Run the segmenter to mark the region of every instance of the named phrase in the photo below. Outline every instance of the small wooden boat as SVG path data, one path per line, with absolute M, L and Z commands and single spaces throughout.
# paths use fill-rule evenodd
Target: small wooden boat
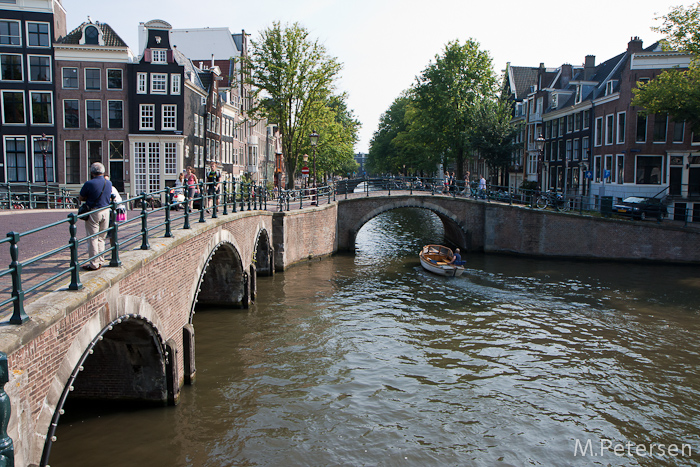
M 448 247 L 440 245 L 425 245 L 419 255 L 420 261 L 423 268 L 430 272 L 444 276 L 457 277 L 461 275 L 464 271 L 464 261 L 460 261 L 461 264 L 450 263 L 454 256 L 453 251 Z

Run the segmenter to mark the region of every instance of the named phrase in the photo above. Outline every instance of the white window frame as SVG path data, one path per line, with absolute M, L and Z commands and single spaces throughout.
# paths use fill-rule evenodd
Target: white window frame
M 107 108 L 106 112 L 107 118 L 107 129 L 123 130 L 125 127 L 125 106 L 123 100 L 116 99 L 112 99 L 107 101 Z M 121 103 L 121 127 L 117 128 L 112 128 L 110 125 L 110 103 L 117 102 Z
M 618 112 L 617 116 L 616 135 L 616 144 L 625 144 L 625 134 L 627 130 L 627 126 L 626 111 L 621 111 L 623 112 Z M 624 128 L 620 128 L 620 115 L 624 120 Z
M 139 104 L 139 129 L 141 130 L 148 131 L 155 130 L 155 104 Z M 150 119 L 150 125 L 144 125 L 144 122 L 148 122 Z M 149 116 L 146 112 L 150 113 Z
M 163 104 L 161 107 L 161 129 L 164 131 L 170 131 L 177 130 L 177 104 Z M 168 123 L 166 126 L 166 122 Z
M 151 49 L 151 63 L 159 64 L 163 64 L 167 63 L 167 50 L 165 49 Z
M 124 74 L 122 69 L 118 68 L 107 68 L 105 71 L 106 84 L 105 89 L 110 90 L 123 90 L 124 86 Z M 117 71 L 120 73 L 121 77 L 121 87 L 117 88 L 113 87 L 110 87 L 109 82 L 109 72 L 111 71 Z
M 147 94 L 148 92 L 148 73 L 143 72 L 139 72 L 138 74 L 137 72 L 137 94 Z
M 596 117 L 594 124 L 594 132 L 593 136 L 594 140 L 594 147 L 599 147 L 603 145 L 604 138 L 603 125 L 603 117 Z M 598 136 L 600 136 L 600 140 L 598 140 Z
M 51 56 L 47 55 L 27 54 L 27 67 L 28 71 L 27 76 L 27 81 L 33 83 L 53 83 L 53 65 Z M 31 65 L 31 57 L 36 57 L 48 59 L 48 80 L 32 80 Z
M 195 114 L 194 117 L 194 136 L 197 137 L 199 136 L 199 120 L 197 114 Z
M 604 133 L 605 137 L 604 141 L 606 146 L 614 144 L 615 139 L 614 138 L 614 134 L 616 129 L 615 124 L 615 114 L 609 114 L 605 116 L 605 131 Z
M 168 80 L 167 74 L 163 73 L 151 73 L 150 78 L 150 94 L 159 94 L 163 95 L 167 94 Z M 160 88 L 162 83 L 162 89 Z
M 18 35 L 16 36 L 5 36 L 11 38 L 15 37 L 19 39 L 19 43 L 17 44 L 0 44 L 0 47 L 19 47 L 23 45 L 22 40 L 22 28 L 21 23 L 19 20 L 15 20 L 3 18 L 0 21 L 6 22 L 9 23 L 16 23 L 18 26 Z
M 84 90 L 87 92 L 97 92 L 102 91 L 101 78 L 101 74 L 102 70 L 100 68 L 92 67 L 87 67 L 85 68 L 84 69 Z M 88 70 L 93 70 L 91 71 L 97 70 L 97 76 L 99 80 L 99 87 L 97 88 L 92 88 L 88 89 L 87 87 L 88 83 L 87 78 L 87 74 Z
M 2 113 L 2 121 L 4 125 L 27 125 L 27 103 L 24 92 L 20 90 L 2 90 L 0 93 L 0 110 Z M 23 109 L 23 117 L 22 122 L 18 123 L 9 123 L 5 122 L 4 97 L 5 93 L 14 93 L 22 95 Z
M 80 129 L 80 99 L 77 99 L 72 98 L 68 99 L 64 99 L 62 100 L 63 122 L 63 128 L 69 130 L 73 130 Z M 67 127 L 66 124 L 66 102 L 68 101 L 73 101 L 77 102 L 78 118 L 78 124 L 77 128 L 75 127 Z
M 85 105 L 85 129 L 89 130 L 104 129 L 103 120 L 103 116 L 102 112 L 103 108 L 103 101 L 99 99 L 87 99 L 84 101 Z M 88 109 L 87 107 L 89 102 L 100 102 L 100 127 L 88 127 Z
M 2 74 L 1 67 L 0 70 L 0 80 L 5 81 L 19 83 L 24 81 L 25 71 L 24 61 L 22 57 L 22 54 L 10 53 L 1 53 L 0 56 L 16 56 L 20 57 L 21 78 L 18 80 L 10 80 L 5 78 Z
M 181 94 L 181 75 L 176 73 L 172 74 L 171 75 L 171 95 L 177 95 Z
M 51 23 L 42 21 L 25 21 L 26 42 L 26 46 L 32 48 L 52 48 L 52 36 L 51 38 L 52 30 Z M 47 31 L 48 39 L 48 45 L 31 45 L 29 39 L 29 35 L 30 33 L 29 28 L 29 24 L 43 24 L 47 25 L 48 33 Z
M 61 70 L 61 89 L 79 89 L 80 84 L 79 81 L 79 68 L 77 67 L 62 67 Z M 64 70 L 75 70 L 76 72 L 76 86 L 74 87 L 67 87 L 65 86 L 64 75 L 63 76 Z
M 177 142 L 164 142 L 163 145 L 164 164 L 164 168 L 165 174 L 177 174 Z
M 29 107 L 30 113 L 30 117 L 31 125 L 44 126 L 51 126 L 54 124 L 53 115 L 54 117 L 53 91 L 29 91 L 29 101 L 30 105 Z M 33 95 L 49 95 L 49 103 L 50 107 L 49 112 L 49 122 L 34 122 L 33 104 Z

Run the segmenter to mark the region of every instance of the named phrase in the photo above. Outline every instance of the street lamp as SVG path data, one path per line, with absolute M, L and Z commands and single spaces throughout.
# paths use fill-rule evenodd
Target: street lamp
M 317 181 L 316 164 L 316 149 L 318 141 L 319 136 L 314 129 L 312 132 L 309 136 L 313 152 L 313 175 L 314 179 L 313 192 L 313 198 L 312 204 L 315 204 L 316 188 Z
M 304 168 L 308 171 L 307 166 L 308 168 L 308 158 L 309 158 L 308 154 L 304 154 L 303 156 Z M 303 174 L 304 170 L 302 170 L 303 177 L 302 178 L 306 177 L 306 187 L 308 190 L 309 184 L 309 178 L 308 174 Z M 302 180 L 302 187 L 304 186 L 303 181 L 305 180 Z
M 535 142 L 538 153 L 538 168 L 539 186 L 541 192 L 543 188 L 543 174 L 542 172 L 544 167 L 543 158 L 544 152 L 545 140 L 541 133 Z
M 43 158 L 43 174 L 45 185 L 48 185 L 47 168 L 47 152 L 49 148 L 50 142 L 51 144 L 51 139 L 46 137 L 46 136 L 43 132 L 41 137 L 36 139 L 36 141 L 39 145 L 39 149 L 41 150 Z

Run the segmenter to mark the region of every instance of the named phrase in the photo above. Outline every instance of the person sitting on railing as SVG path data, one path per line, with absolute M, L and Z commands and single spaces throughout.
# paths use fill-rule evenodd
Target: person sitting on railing
M 115 220 L 118 222 L 122 222 L 126 220 L 126 208 L 122 202 L 122 198 L 120 194 L 114 185 L 112 185 L 112 189 L 111 191 L 110 198 L 112 202 L 116 202 L 118 204 L 116 210 L 116 216 Z M 109 175 L 104 175 L 105 180 L 110 180 Z
M 187 166 L 187 173 L 185 177 L 185 181 L 187 186 L 188 191 L 189 205 L 189 209 L 192 210 L 193 206 L 193 199 L 197 191 L 197 185 L 198 181 L 196 175 L 194 174 L 194 170 L 191 166 Z
M 112 183 L 104 177 L 105 169 L 104 165 L 98 162 L 94 162 L 90 167 L 91 180 L 87 181 L 81 189 L 79 196 L 80 202 L 86 202 L 91 211 L 84 219 L 86 228 L 86 236 L 91 237 L 88 241 L 88 255 L 92 258 L 89 263 L 81 267 L 86 270 L 98 270 L 102 265 L 104 260 L 102 255 L 96 256 L 104 250 L 105 243 L 104 240 L 106 236 L 109 223 L 109 210 L 103 208 L 109 207 L 112 190 Z
M 206 174 L 207 187 L 207 191 L 214 205 L 218 205 L 218 195 L 220 191 L 221 171 L 217 170 L 217 166 L 216 162 L 212 161 L 210 170 Z M 207 207 L 209 207 L 209 201 L 207 201 Z
M 174 201 L 180 202 L 184 199 L 185 173 L 183 172 L 179 174 L 178 180 L 175 181 L 174 186 L 172 190 L 170 190 L 169 197 L 169 204 L 173 204 Z

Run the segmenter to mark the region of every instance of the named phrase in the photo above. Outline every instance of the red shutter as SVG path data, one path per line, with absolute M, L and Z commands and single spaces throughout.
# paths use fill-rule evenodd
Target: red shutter
M 152 54 L 151 49 L 147 48 L 144 51 L 144 61 L 148 63 L 150 63 L 152 60 Z

